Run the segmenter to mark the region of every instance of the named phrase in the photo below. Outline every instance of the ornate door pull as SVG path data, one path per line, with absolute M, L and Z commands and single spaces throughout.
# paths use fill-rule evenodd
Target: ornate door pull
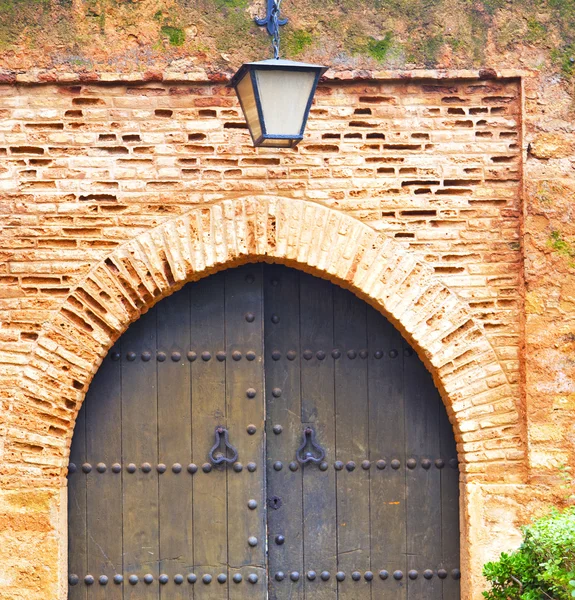
M 296 458 L 299 463 L 303 465 L 309 463 L 319 464 L 325 457 L 325 451 L 316 440 L 314 428 L 306 427 L 303 432 L 303 439 L 302 443 L 296 452 Z M 309 442 L 310 449 L 304 453 L 304 451 Z
M 237 461 L 238 457 L 238 451 L 229 441 L 228 430 L 220 425 L 215 428 L 215 442 L 209 453 L 209 460 L 215 465 L 219 465 L 223 463 L 227 463 L 231 464 Z M 214 455 L 214 452 L 219 449 L 222 443 L 222 435 L 224 444 L 223 452 L 219 452 Z M 230 458 L 225 455 L 226 449 L 231 451 L 232 455 Z

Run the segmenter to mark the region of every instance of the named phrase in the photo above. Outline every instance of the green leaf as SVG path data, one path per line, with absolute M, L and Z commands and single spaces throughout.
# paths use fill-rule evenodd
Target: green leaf
M 539 600 L 543 597 L 550 597 L 556 600 L 569 600 L 575 597 L 575 535 L 575 506 L 562 511 L 556 510 L 523 528 L 523 542 L 518 549 L 510 553 L 502 553 L 498 561 L 487 563 L 483 569 L 483 574 L 491 584 L 491 588 L 482 595 L 488 600 L 507 600 L 511 598 L 518 600 Z M 522 581 L 522 589 L 515 581 Z

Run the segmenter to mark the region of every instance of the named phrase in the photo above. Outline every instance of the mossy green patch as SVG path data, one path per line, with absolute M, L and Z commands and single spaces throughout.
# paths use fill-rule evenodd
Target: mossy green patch
M 442 34 L 438 34 L 424 39 L 422 45 L 423 61 L 426 67 L 434 66 L 437 62 L 440 50 L 444 42 L 444 38 Z
M 283 37 L 283 43 L 287 56 L 297 56 L 300 54 L 313 43 L 313 38 L 311 33 L 305 30 L 294 30 L 286 32 Z
M 463 40 L 462 40 L 458 38 L 450 37 L 445 40 L 456 54 L 459 50 L 463 48 L 465 44 L 464 44 Z
M 485 12 L 492 16 L 498 9 L 504 8 L 508 4 L 507 0 L 482 0 L 482 4 Z
M 526 38 L 526 22 L 522 15 L 515 14 L 508 15 L 504 20 L 494 32 L 493 38 L 500 50 L 512 50 L 518 45 L 523 43 Z
M 556 230 L 551 232 L 546 244 L 554 251 L 560 255 L 568 259 L 569 268 L 575 268 L 575 245 L 564 239 L 560 232 Z
M 190 22 L 198 24 L 198 36 L 190 42 L 190 48 L 196 51 L 201 51 L 200 45 L 206 46 L 211 60 L 217 63 L 222 60 L 223 55 L 230 55 L 238 57 L 244 62 L 248 60 L 258 60 L 269 57 L 271 53 L 271 41 L 265 29 L 257 26 L 248 8 L 249 0 L 196 0 L 192 3 L 188 0 L 176 0 L 183 18 Z
M 575 44 L 570 44 L 560 48 L 556 48 L 552 50 L 551 55 L 553 62 L 560 68 L 563 75 L 568 78 L 572 78 L 575 74 Z
M 424 24 L 428 21 L 429 15 L 431 10 L 442 3 L 442 0 L 368 0 L 362 4 L 374 4 L 376 9 L 384 11 L 395 17 L 404 17 L 414 23 L 418 22 Z
M 0 0 L 0 14 L 13 13 L 17 10 L 22 9 L 27 9 L 36 7 L 40 7 L 49 8 L 50 4 L 50 0 Z
M 387 56 L 392 44 L 392 40 L 393 36 L 392 32 L 387 32 L 383 39 L 377 40 L 373 37 L 369 37 L 367 41 L 367 53 L 379 62 L 383 62 L 386 57 Z
M 437 62 L 441 47 L 446 41 L 442 33 L 425 37 L 420 37 L 410 41 L 407 46 L 408 50 L 408 60 L 409 62 L 428 67 L 434 66 Z
M 0 0 L 0 49 L 8 48 L 18 43 L 23 34 L 27 34 L 31 48 L 40 44 L 41 36 L 33 35 L 37 32 L 52 31 L 58 29 L 58 24 L 62 22 L 68 23 L 71 19 L 71 13 L 65 9 L 58 10 L 53 8 L 49 0 Z
M 563 39 L 568 43 L 575 41 L 575 0 L 548 0 L 548 6 L 554 13 L 553 21 L 555 25 L 559 27 L 563 35 Z
M 481 64 L 484 62 L 485 54 L 485 49 L 487 45 L 488 33 L 490 24 L 490 20 L 488 15 L 474 7 L 470 11 L 471 33 L 471 46 L 473 59 L 476 64 Z
M 227 52 L 245 46 L 250 37 L 251 31 L 257 28 L 253 21 L 244 10 L 234 9 L 227 11 L 225 18 L 222 22 L 218 37 L 216 39 L 216 47 L 223 52 Z M 264 37 L 264 31 L 262 31 L 262 40 Z M 269 38 L 267 38 L 270 44 Z
M 548 5 L 551 10 L 551 14 L 553 26 L 560 33 L 563 43 L 559 48 L 553 48 L 551 51 L 551 57 L 554 63 L 560 68 L 563 75 L 568 78 L 572 78 L 575 74 L 575 0 L 548 0 Z
M 544 41 L 547 35 L 547 28 L 544 24 L 539 21 L 534 17 L 527 18 L 527 33 L 526 38 L 528 42 L 536 44 Z
M 363 27 L 359 24 L 349 27 L 344 38 L 344 46 L 346 50 L 350 55 L 355 56 L 361 55 L 370 57 L 381 63 L 388 59 L 394 47 L 393 32 L 386 32 L 382 39 L 378 39 L 372 36 L 366 36 L 363 32 Z
M 182 46 L 185 41 L 185 30 L 175 27 L 165 25 L 161 27 L 161 31 L 162 35 L 167 37 L 171 46 Z
M 230 8 L 236 8 L 245 9 L 248 4 L 248 0 L 216 0 L 216 7 L 221 9 L 225 7 Z

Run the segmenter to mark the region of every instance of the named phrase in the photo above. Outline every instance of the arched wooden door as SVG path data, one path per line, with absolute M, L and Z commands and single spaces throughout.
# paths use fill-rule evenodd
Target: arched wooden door
M 245 265 L 193 283 L 163 301 L 132 325 L 111 351 L 95 377 L 77 421 L 72 445 L 69 474 L 69 598 L 73 600 L 231 599 L 324 600 L 402 599 L 455 600 L 459 598 L 458 472 L 453 433 L 437 391 L 419 358 L 386 319 L 350 293 L 324 281 L 279 265 Z

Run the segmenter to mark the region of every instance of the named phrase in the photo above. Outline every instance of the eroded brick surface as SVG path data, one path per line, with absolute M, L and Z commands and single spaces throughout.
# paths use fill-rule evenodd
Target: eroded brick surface
M 417 347 L 442 392 L 456 432 L 465 485 L 526 484 L 526 425 L 519 386 L 522 309 L 520 230 L 521 115 L 520 88 L 517 80 L 428 80 L 419 82 L 399 81 L 328 83 L 319 88 L 304 142 L 293 152 L 253 149 L 232 90 L 219 84 L 179 83 L 0 86 L 0 185 L 3 229 L 0 313 L 0 478 L 5 489 L 52 489 L 60 487 L 75 415 L 92 376 L 110 345 L 142 311 L 189 280 L 230 265 L 252 260 L 275 260 L 299 267 L 350 288 L 386 314 Z M 63 581 L 62 552 L 56 542 L 65 505 L 55 495 L 50 501 L 48 520 L 8 515 L 15 532 L 48 523 L 50 561 L 61 574 L 45 584 L 27 581 L 28 598 L 40 597 L 45 589 L 54 597 Z M 474 561 L 474 544 L 489 553 L 495 542 L 482 538 L 481 518 L 468 514 L 464 526 L 464 560 Z M 465 575 L 468 588 L 480 592 L 478 575 Z M 13 578 L 19 565 L 8 568 Z
M 515 81 L 456 81 L 436 83 L 375 83 L 323 86 L 319 91 L 305 140 L 296 152 L 254 151 L 230 89 L 223 86 L 162 84 L 1 87 L 0 104 L 6 116 L 1 125 L 2 171 L 0 185 L 5 194 L 7 212 L 4 248 L 11 267 L 5 275 L 6 294 L 17 298 L 21 289 L 34 296 L 34 317 L 58 304 L 93 264 L 119 244 L 195 204 L 213 202 L 232 195 L 263 193 L 305 199 L 343 211 L 383 233 L 402 241 L 435 269 L 436 276 L 468 302 L 473 315 L 482 323 L 511 380 L 516 382 L 518 275 L 519 88 Z M 25 328 L 26 302 L 20 302 L 22 324 Z M 34 210 L 17 210 L 25 204 Z

